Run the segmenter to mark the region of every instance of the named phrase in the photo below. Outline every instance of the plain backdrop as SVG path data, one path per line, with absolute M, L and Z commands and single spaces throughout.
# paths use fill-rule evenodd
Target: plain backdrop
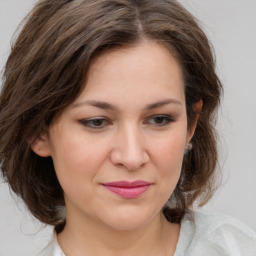
M 222 185 L 212 200 L 205 208 L 209 210 L 235 216 L 240 219 L 252 228 L 256 230 L 256 153 L 256 66 L 256 0 L 179 0 L 182 4 L 196 16 L 210 39 L 215 49 L 218 73 L 224 85 L 225 92 L 219 116 L 218 128 L 220 137 L 220 168 L 223 175 Z M 21 201 L 9 193 L 9 187 L 0 180 L 0 256 L 33 256 L 46 244 L 52 229 L 44 226 L 31 217 Z M 0 0 L 0 68 L 2 68 L 9 52 L 11 38 L 20 21 L 36 1 L 32 0 Z

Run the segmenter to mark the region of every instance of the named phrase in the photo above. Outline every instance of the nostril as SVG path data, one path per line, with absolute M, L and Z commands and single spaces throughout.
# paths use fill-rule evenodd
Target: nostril
M 114 150 L 116 151 L 111 152 L 110 157 L 111 162 L 115 165 L 118 166 L 122 166 L 129 170 L 134 171 L 132 170 L 137 170 L 140 168 L 144 167 L 149 160 L 149 157 L 147 153 L 145 152 L 139 152 L 131 154 L 132 153 L 117 151 L 119 150 Z

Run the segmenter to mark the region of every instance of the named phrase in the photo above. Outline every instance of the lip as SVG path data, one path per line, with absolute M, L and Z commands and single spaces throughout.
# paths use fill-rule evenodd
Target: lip
M 121 197 L 126 198 L 130 198 L 130 199 L 139 197 L 140 196 L 148 190 L 148 189 L 152 184 L 152 183 L 145 181 L 139 180 L 137 181 L 130 182 L 128 181 L 118 181 L 106 183 L 101 184 L 105 187 L 105 188 Z

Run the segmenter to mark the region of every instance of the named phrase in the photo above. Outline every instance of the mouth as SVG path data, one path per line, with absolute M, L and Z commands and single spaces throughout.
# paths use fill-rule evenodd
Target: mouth
M 105 188 L 121 197 L 130 199 L 135 198 L 137 198 L 147 191 L 148 189 L 152 184 L 152 183 L 144 181 L 143 181 L 140 180 L 131 182 L 127 181 L 120 181 L 105 183 L 102 184 Z

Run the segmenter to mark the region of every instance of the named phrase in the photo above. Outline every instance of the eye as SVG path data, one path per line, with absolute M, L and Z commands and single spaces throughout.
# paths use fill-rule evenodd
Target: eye
M 101 117 L 95 117 L 95 118 L 80 120 L 79 121 L 83 126 L 93 129 L 100 129 L 104 128 L 111 123 L 105 118 Z
M 167 115 L 156 115 L 149 117 L 144 123 L 150 124 L 156 126 L 160 126 L 158 127 L 168 125 L 170 123 L 174 121 L 175 120 L 171 117 Z

